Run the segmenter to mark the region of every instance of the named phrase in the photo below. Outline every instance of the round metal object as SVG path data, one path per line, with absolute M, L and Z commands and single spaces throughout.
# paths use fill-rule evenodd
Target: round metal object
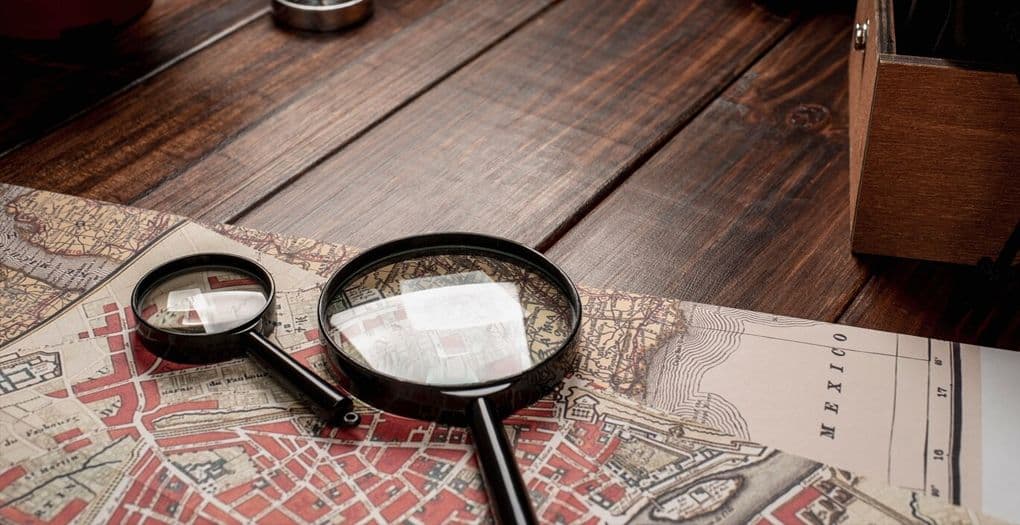
M 373 12 L 373 0 L 272 0 L 273 16 L 278 23 L 290 27 L 302 30 L 324 32 L 340 30 L 362 22 L 371 16 Z
M 572 365 L 582 314 L 580 298 L 568 275 L 538 252 L 509 240 L 473 233 L 432 233 L 393 241 L 368 250 L 351 260 L 327 281 L 317 311 L 331 366 L 340 384 L 350 393 L 374 407 L 402 416 L 470 427 L 491 508 L 498 523 L 539 523 L 500 420 L 553 392 Z
M 463 426 L 468 424 L 468 407 L 475 397 L 485 396 L 493 407 L 495 415 L 501 419 L 539 399 L 559 383 L 570 366 L 581 318 L 581 304 L 576 288 L 564 272 L 538 252 L 509 240 L 475 233 L 432 233 L 391 241 L 361 253 L 342 267 L 329 279 L 320 298 L 319 319 L 332 367 L 341 385 L 358 398 L 380 409 L 404 416 Z M 545 284 L 547 295 L 559 298 L 557 305 L 566 310 L 560 332 L 545 353 L 503 377 L 480 377 L 475 381 L 454 380 L 447 377 L 425 381 L 373 366 L 353 357 L 349 342 L 356 339 L 335 327 L 336 304 L 340 298 L 346 304 L 347 289 L 353 280 L 389 263 L 414 260 L 421 256 L 445 257 L 451 254 L 464 254 L 469 259 L 501 260 L 503 267 L 529 272 L 528 282 Z M 442 263 L 422 264 L 427 272 L 441 272 Z M 412 280 L 401 279 L 404 291 Z M 382 337 L 378 336 L 367 340 L 374 343 Z M 372 301 L 368 306 L 380 304 L 384 301 Z M 378 324 L 370 312 L 371 323 Z M 397 274 L 392 270 L 387 270 L 386 275 Z M 530 326 L 528 332 L 540 330 Z M 428 304 L 433 309 L 440 305 Z
M 274 325 L 275 284 L 266 269 L 256 262 L 239 256 L 221 253 L 207 253 L 187 256 L 170 261 L 152 270 L 140 279 L 132 294 L 131 306 L 137 325 L 137 334 L 147 349 L 155 355 L 172 362 L 188 364 L 209 364 L 245 356 L 251 356 L 292 392 L 300 395 L 310 402 L 310 408 L 326 421 L 334 425 L 355 426 L 359 420 L 351 399 L 295 359 L 269 339 Z
M 853 46 L 855 50 L 863 50 L 866 46 L 869 22 L 860 23 L 856 23 L 854 27 Z

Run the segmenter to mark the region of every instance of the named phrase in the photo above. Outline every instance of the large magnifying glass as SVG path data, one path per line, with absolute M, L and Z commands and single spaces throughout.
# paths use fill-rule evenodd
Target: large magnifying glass
M 502 523 L 533 523 L 538 522 L 500 420 L 549 393 L 561 380 L 571 364 L 581 313 L 580 299 L 570 279 L 537 251 L 507 240 L 477 234 L 445 233 L 418 236 L 383 244 L 354 258 L 328 280 L 319 304 L 320 325 L 327 340 L 330 360 L 343 387 L 356 397 L 380 409 L 403 416 L 471 427 L 477 454 L 495 517 Z
M 233 255 L 212 253 L 189 256 L 173 260 L 154 269 L 140 280 L 132 293 L 132 309 L 137 322 L 137 333 L 151 352 L 172 362 L 192 364 L 208 364 L 250 355 L 293 392 L 298 393 L 311 402 L 311 407 L 318 416 L 331 424 L 348 426 L 357 424 L 359 420 L 351 399 L 286 353 L 266 337 L 273 329 L 275 285 L 267 271 L 254 261 Z

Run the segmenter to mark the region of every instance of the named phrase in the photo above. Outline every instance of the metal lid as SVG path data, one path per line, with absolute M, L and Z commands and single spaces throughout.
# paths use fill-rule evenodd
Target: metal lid
M 313 31 L 333 31 L 345 28 L 364 21 L 372 15 L 373 9 L 373 0 L 272 0 L 273 15 L 277 22 L 283 25 L 299 29 Z

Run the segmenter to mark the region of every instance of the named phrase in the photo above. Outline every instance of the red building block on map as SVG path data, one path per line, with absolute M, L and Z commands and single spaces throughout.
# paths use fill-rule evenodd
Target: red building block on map
M 379 506 L 392 498 L 404 489 L 403 484 L 395 478 L 385 479 L 367 494 L 369 501 L 374 505 Z
M 257 494 L 255 494 L 235 507 L 234 510 L 249 518 L 251 518 L 258 514 L 262 513 L 265 509 L 269 507 L 270 502 L 263 497 Z
M 367 439 L 369 429 L 374 418 L 374 415 L 370 413 L 362 413 L 361 422 L 357 427 L 343 427 L 335 429 L 334 437 L 337 439 L 358 442 L 362 442 Z
M 583 516 L 582 514 L 567 506 L 558 502 L 554 502 L 546 508 L 542 515 L 542 521 L 545 523 L 574 523 Z
M 78 396 L 80 402 L 87 404 L 113 397 L 120 397 L 120 407 L 113 415 L 102 417 L 102 421 L 109 426 L 114 426 L 125 425 L 133 421 L 133 416 L 138 408 L 138 398 L 133 384 L 127 383 L 118 386 Z
M 127 356 L 123 353 L 117 353 L 110 356 L 112 372 L 106 375 L 97 378 L 84 381 L 72 386 L 73 392 L 78 393 L 87 392 L 101 388 L 120 382 L 128 380 L 131 376 L 131 371 L 128 362 Z
M 131 354 L 135 364 L 135 368 L 140 374 L 149 371 L 159 358 L 145 348 L 137 332 L 133 332 L 129 335 L 132 349 Z
M 125 519 L 128 513 L 127 509 L 123 507 L 117 507 L 111 515 L 107 523 L 127 523 L 129 522 Z M 133 521 L 133 522 L 137 522 L 137 518 Z
M 778 519 L 781 523 L 788 524 L 802 523 L 802 521 L 795 513 L 809 506 L 812 502 L 820 497 L 821 493 L 813 487 L 809 486 L 778 507 L 771 515 Z
M 142 455 L 139 459 L 134 465 L 129 472 L 131 476 L 137 478 L 140 471 L 144 468 L 148 467 L 154 460 L 154 455 L 152 450 L 145 450 Z
M 62 389 L 56 390 L 46 394 L 48 397 L 55 398 L 67 398 L 69 395 L 68 391 L 64 388 L 60 388 Z
M 314 473 L 313 475 L 306 479 L 311 483 L 311 485 L 318 490 L 323 490 L 328 485 L 328 481 L 323 477 Z
M 289 492 L 295 487 L 295 483 L 283 472 L 278 470 L 274 472 L 270 475 L 272 482 L 276 484 L 281 490 L 285 492 Z
M 274 485 L 270 484 L 259 488 L 262 492 L 268 499 L 272 501 L 276 501 L 281 498 L 282 494 Z
M 396 522 L 397 518 L 403 515 L 412 509 L 415 505 L 417 501 L 417 497 L 409 491 L 405 491 L 395 500 L 385 506 L 381 511 L 382 516 L 390 523 Z
M 223 511 L 217 507 L 207 503 L 202 509 L 201 513 L 205 514 L 211 519 L 207 522 L 217 525 L 230 525 L 235 524 L 239 525 L 240 521 Z
M 288 452 L 275 438 L 268 436 L 257 434 L 252 434 L 251 437 L 260 448 L 270 455 L 279 460 L 288 456 Z
M 578 453 L 565 443 L 561 443 L 556 450 L 559 455 L 567 459 L 587 471 L 592 471 L 597 470 L 595 464 L 590 459 L 590 457 L 584 457 Z M 598 449 L 592 450 L 590 446 L 589 449 L 584 452 L 589 452 L 595 455 L 598 451 Z
M 425 494 L 431 491 L 435 484 L 434 482 L 430 480 L 425 476 L 420 475 L 410 472 L 405 472 L 403 475 L 404 480 L 413 487 L 420 493 Z
M 366 491 L 375 486 L 380 482 L 380 478 L 374 474 L 370 473 L 367 473 L 354 479 L 354 481 L 362 491 Z
M 397 443 L 413 443 L 420 442 L 424 439 L 425 431 L 432 425 L 429 422 L 396 416 L 389 414 L 381 414 L 380 421 L 376 426 L 373 433 L 373 440 L 377 441 Z
M 159 496 L 159 497 L 153 508 L 157 512 L 170 518 L 174 518 L 175 514 L 178 509 L 176 508 L 177 504 L 181 499 L 178 494 L 168 494 L 165 492 Z
M 467 452 L 463 450 L 451 449 L 446 449 L 434 447 L 425 448 L 425 454 L 442 460 L 449 463 L 455 463 L 461 460 Z
M 416 452 L 417 449 L 402 447 L 389 447 L 382 452 L 380 458 L 376 461 L 375 465 L 378 471 L 388 474 L 394 474 L 404 466 Z
M 339 443 L 329 445 L 327 452 L 331 457 L 336 458 L 350 454 L 357 450 L 357 446 L 355 445 Z
M 342 522 L 353 523 L 358 522 L 368 515 L 369 511 L 363 503 L 359 502 L 346 508 L 339 513 L 343 518 Z
M 317 345 L 312 347 L 306 348 L 292 354 L 291 356 L 306 366 L 312 367 L 310 360 L 310 358 L 321 355 L 326 351 L 322 345 Z
M 295 458 L 287 462 L 285 466 L 289 470 L 299 479 L 304 479 L 307 472 L 307 470 L 304 465 L 302 465 L 299 459 Z
M 136 320 L 132 310 L 129 306 L 123 308 L 122 312 L 128 329 L 132 329 L 136 327 Z
M 575 509 L 580 512 L 587 510 L 587 506 L 572 493 L 565 491 L 560 491 L 557 496 L 557 500 Z
M 11 468 L 10 468 L 0 474 L 0 491 L 4 490 L 9 485 L 26 474 L 26 470 L 21 466 L 16 466 Z
M 146 479 L 137 500 L 137 505 L 144 508 L 156 502 L 159 495 L 159 486 L 161 483 L 160 477 L 164 476 L 166 472 L 165 468 L 160 467 L 153 476 Z
M 605 502 L 614 503 L 619 502 L 625 494 L 625 488 L 616 483 L 612 483 L 603 486 L 599 493 Z
M 221 279 L 216 276 L 210 276 L 207 280 L 211 289 L 217 289 L 235 287 L 239 286 L 258 285 L 258 282 L 251 278 L 244 277 L 232 279 Z
M 122 326 L 119 314 L 115 313 L 105 316 L 105 325 L 93 329 L 93 334 L 97 337 L 104 337 L 113 334 L 118 333 L 122 331 Z
M 318 467 L 318 472 L 326 479 L 331 482 L 335 482 L 340 480 L 340 476 L 332 466 L 323 464 Z
M 71 522 L 87 506 L 87 502 L 85 500 L 78 498 L 74 498 L 63 507 L 58 514 L 53 517 L 48 523 L 50 525 L 63 525 Z
M 110 352 L 118 352 L 124 350 L 125 346 L 123 335 L 117 334 L 107 337 L 107 344 Z
M 72 442 L 65 446 L 64 447 L 65 452 L 70 453 L 85 447 L 92 444 L 92 440 L 85 438 L 80 440 Z
M 468 512 L 466 502 L 448 490 L 444 489 L 439 492 L 435 497 L 426 501 L 414 516 L 424 523 L 440 523 L 449 521 L 455 514 Z
M 220 501 L 228 505 L 248 494 L 253 490 L 252 483 L 242 483 L 242 484 L 232 487 L 217 494 L 216 498 Z
M 179 522 L 188 522 L 194 514 L 202 500 L 202 495 L 196 492 L 189 496 L 181 507 L 181 511 L 179 517 Z
M 106 432 L 111 440 L 117 440 L 121 438 L 126 436 L 130 436 L 134 440 L 140 439 L 140 433 L 136 428 L 130 427 L 125 428 L 123 427 L 121 428 L 111 429 Z
M 335 505 L 343 505 L 352 501 L 355 495 L 354 491 L 349 485 L 337 485 L 327 490 L 326 494 Z
M 363 446 L 360 451 L 361 454 L 368 462 L 373 463 L 375 462 L 378 455 L 382 452 L 383 448 L 376 446 Z
M 441 466 L 440 461 L 427 457 L 418 456 L 409 467 L 410 470 L 418 473 L 423 476 L 428 477 L 433 470 Z
M 57 434 L 53 436 L 54 440 L 58 443 L 62 443 L 82 435 L 82 431 L 78 428 L 74 428 Z
M 307 489 L 301 489 L 284 503 L 285 506 L 303 519 L 309 522 L 314 522 L 327 513 L 330 508 L 314 494 Z
M 563 484 L 572 486 L 586 477 L 589 471 L 570 464 L 561 457 L 554 456 L 549 459 L 548 465 L 556 469 L 558 474 L 558 481 Z

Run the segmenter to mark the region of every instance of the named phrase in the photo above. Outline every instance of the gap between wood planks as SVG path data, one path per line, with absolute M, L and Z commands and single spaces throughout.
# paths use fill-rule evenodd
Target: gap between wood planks
M 405 99 L 364 126 L 349 137 L 302 169 L 275 186 L 275 187 L 222 222 L 229 224 L 234 224 L 269 200 L 278 192 L 289 186 L 306 174 L 319 166 L 349 145 L 366 135 L 392 116 L 420 98 L 436 86 L 471 64 L 491 49 L 503 42 L 518 31 L 546 13 L 554 7 L 560 4 L 562 0 L 553 0 L 489 43 L 483 46 L 460 63 L 426 84 Z M 157 188 L 153 187 L 150 191 Z
M 649 145 L 632 161 L 624 166 L 617 175 L 534 247 L 538 252 L 545 252 L 550 248 L 641 167 L 690 123 L 703 113 L 708 106 L 735 83 L 790 35 L 802 21 L 799 13 L 792 13 L 793 22 L 785 31 L 728 81 L 715 86 L 713 90 L 699 98 L 688 115 L 680 119 L 673 128 Z M 509 38 L 515 33 L 561 3 L 561 0 L 554 0 L 455 67 L 450 70 L 366 126 L 308 166 L 291 176 L 273 189 L 224 221 L 231 225 L 242 219 L 273 197 L 275 193 L 287 187 L 343 149 L 377 127 L 383 122 L 409 105 L 433 88 L 475 61 L 489 50 Z M 840 314 L 849 307 L 849 303 L 841 309 Z
M 239 20 L 233 24 L 200 42 L 135 79 L 90 103 L 86 104 L 83 108 L 27 137 L 20 140 L 0 153 L 0 161 L 9 154 L 38 139 L 46 136 L 55 130 L 69 124 L 83 115 L 140 85 L 199 52 L 209 47 L 244 27 L 269 14 L 271 9 L 267 6 Z
M 746 75 L 758 62 L 789 37 L 802 21 L 800 13 L 793 13 L 794 22 L 776 39 L 727 82 L 721 83 L 712 91 L 701 97 L 686 117 L 679 120 L 675 126 L 649 145 L 629 163 L 624 166 L 614 178 L 574 212 L 535 246 L 536 250 L 543 253 L 550 249 L 585 217 L 618 188 L 660 150 L 673 139 L 691 122 L 698 118 L 718 97 Z

